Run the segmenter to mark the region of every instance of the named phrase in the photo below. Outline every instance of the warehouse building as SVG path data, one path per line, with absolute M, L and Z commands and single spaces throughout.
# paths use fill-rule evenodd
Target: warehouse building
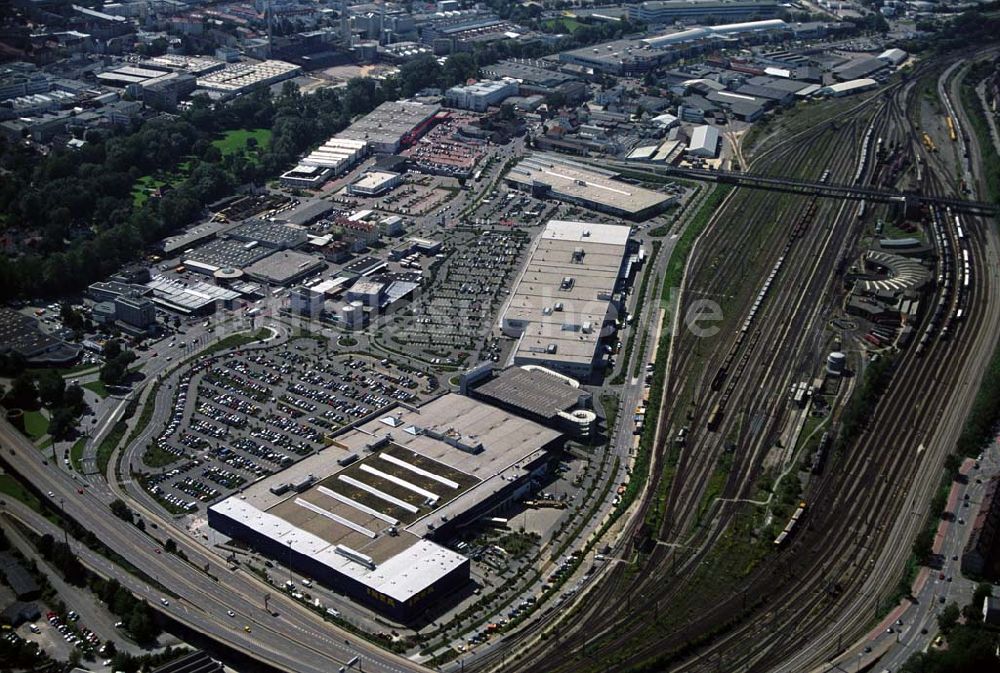
M 479 112 L 484 112 L 491 106 L 498 105 L 507 98 L 518 94 L 518 83 L 513 80 L 496 80 L 494 81 L 482 81 L 472 84 L 452 87 L 446 91 L 446 102 L 449 106 Z
M 908 57 L 907 52 L 901 49 L 895 48 L 887 49 L 876 58 L 892 66 L 898 66 L 905 62 Z
M 115 315 L 120 321 L 134 328 L 144 331 L 156 323 L 156 314 L 155 305 L 148 297 L 131 295 L 118 296 L 114 301 Z
M 65 366 L 76 360 L 81 351 L 80 347 L 73 344 L 66 343 L 40 330 L 39 322 L 34 318 L 24 315 L 6 307 L 0 306 L 0 353 L 15 353 L 25 358 L 29 364 L 37 366 Z
M 402 175 L 397 173 L 380 171 L 370 171 L 365 173 L 348 186 L 347 190 L 349 194 L 372 197 L 378 196 L 392 190 L 402 182 Z
M 197 79 L 198 87 L 218 96 L 224 98 L 240 95 L 257 88 L 267 86 L 297 76 L 301 71 L 301 67 L 287 62 L 275 60 L 268 60 L 251 64 L 247 62 L 228 65 L 223 69 L 201 76 Z
M 256 242 L 263 246 L 274 249 L 288 249 L 297 247 L 304 244 L 307 240 L 307 234 L 305 230 L 299 227 L 262 220 L 258 220 L 245 223 L 227 232 L 226 237 L 247 243 Z
M 768 18 L 780 16 L 782 8 L 776 0 L 657 0 L 628 6 L 628 17 L 630 21 L 644 23 L 650 25 L 683 22 L 693 23 L 711 19 L 734 20 L 738 21 L 753 18 Z
M 689 145 L 687 150 L 687 154 L 698 157 L 713 158 L 717 156 L 720 138 L 719 132 L 717 128 L 709 125 L 702 125 L 693 129 Z
M 537 198 L 553 198 L 617 216 L 639 221 L 654 215 L 675 202 L 676 198 L 652 190 L 615 180 L 616 172 L 591 167 L 556 155 L 542 153 L 535 153 L 522 160 L 508 172 L 505 179 L 510 187 L 529 192 Z
M 366 140 L 353 138 L 333 137 L 304 157 L 295 168 L 282 175 L 282 181 L 290 186 L 298 186 L 315 189 L 330 177 L 336 177 L 347 171 L 367 155 L 369 151 L 369 145 Z
M 239 292 L 212 284 L 201 282 L 187 283 L 178 279 L 155 276 L 146 286 L 152 290 L 152 301 L 163 308 L 183 315 L 207 315 L 213 313 L 218 303 L 230 309 L 240 296 Z
M 874 79 L 863 78 L 834 84 L 820 88 L 816 91 L 816 95 L 824 96 L 840 97 L 870 90 L 877 87 L 878 83 Z
M 184 253 L 181 259 L 183 265 L 192 271 L 206 275 L 211 275 L 222 268 L 230 268 L 241 269 L 250 265 L 268 255 L 272 251 L 254 241 L 243 241 L 235 239 L 217 239 Z
M 240 540 L 279 561 L 289 561 L 292 568 L 393 619 L 406 622 L 421 616 L 433 605 L 452 596 L 470 581 L 470 560 L 433 541 L 450 537 L 459 526 L 487 515 L 527 492 L 533 479 L 548 467 L 550 449 L 558 447 L 561 433 L 470 398 L 448 394 L 414 410 L 399 407 L 336 438 L 329 447 L 209 508 L 209 524 L 217 531 Z
M 316 256 L 290 250 L 279 250 L 255 262 L 244 269 L 245 274 L 250 278 L 261 282 L 284 286 L 295 284 L 305 278 L 326 268 L 326 264 L 323 259 Z
M 381 154 L 394 154 L 402 147 L 410 144 L 421 136 L 428 128 L 433 118 L 440 110 L 440 105 L 419 103 L 410 101 L 392 101 L 383 103 L 370 113 L 337 135 L 337 138 L 367 142 L 373 152 Z
M 539 366 L 511 367 L 497 371 L 490 362 L 485 362 L 463 373 L 458 380 L 461 393 L 558 430 L 576 438 L 586 438 L 592 436 L 596 423 L 596 415 L 591 411 L 592 397 L 576 380 Z
M 623 281 L 628 276 L 629 226 L 554 220 L 549 222 L 534 243 L 527 262 L 501 315 L 501 328 L 506 335 L 519 339 L 511 358 L 515 365 L 539 365 L 589 383 L 604 365 L 600 344 L 605 324 L 617 318 Z

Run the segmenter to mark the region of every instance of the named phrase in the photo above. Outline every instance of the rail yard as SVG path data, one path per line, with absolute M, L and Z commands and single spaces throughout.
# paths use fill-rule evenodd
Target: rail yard
M 961 419 L 949 405 L 957 399 L 969 402 L 969 379 L 954 376 L 990 354 L 994 337 L 978 326 L 997 324 L 996 240 L 990 221 L 931 204 L 919 214 L 937 256 L 935 287 L 910 346 L 892 357 L 892 381 L 856 440 L 829 449 L 825 469 L 807 479 L 795 510 L 773 511 L 760 485 L 769 453 L 779 448 L 791 413 L 785 391 L 794 381 L 812 379 L 830 342 L 830 317 L 844 301 L 843 274 L 862 235 L 861 222 L 883 206 L 813 196 L 760 198 L 742 190 L 732 194 L 696 247 L 689 262 L 681 303 L 712 297 L 723 307 L 718 339 L 708 340 L 677 331 L 663 401 L 671 409 L 658 426 L 652 480 L 629 529 L 613 552 L 628 563 L 611 565 L 565 620 L 557 620 L 518 666 L 526 670 L 808 670 L 837 655 L 886 609 L 920 519 L 906 514 L 922 512 L 938 478 L 937 466 L 949 449 L 945 438 Z M 959 198 L 958 181 L 917 131 L 911 115 L 919 82 L 946 79 L 944 68 L 927 65 L 915 79 L 871 98 L 815 129 L 762 149 L 751 162 L 752 171 L 859 185 L 899 183 L 899 164 L 909 165 L 907 190 Z M 733 585 L 707 586 L 707 568 L 734 567 Z M 777 518 L 776 535 L 766 536 L 765 517 Z M 730 464 L 720 489 L 716 475 L 723 460 Z M 843 386 L 858 386 L 861 371 Z M 683 427 L 683 447 L 674 440 Z M 785 478 L 797 479 L 793 466 Z
M 22 671 L 67 669 L 100 648 L 95 673 L 180 670 L 313 672 L 740 673 L 912 672 L 914 664 L 978 658 L 977 671 L 1000 668 L 1000 287 L 1000 48 L 994 38 L 963 41 L 954 36 L 1000 31 L 1000 14 L 944 3 L 929 14 L 924 3 L 786 5 L 767 0 L 656 2 L 593 9 L 440 2 L 434 7 L 294 1 L 275 41 L 268 2 L 260 16 L 231 1 L 218 8 L 240 19 L 239 38 L 201 29 L 201 12 L 160 20 L 168 55 L 124 31 L 166 10 L 120 3 L 37 14 L 63 28 L 57 51 L 0 68 L 0 203 L 0 468 L 0 624 Z M 6 25 L 27 21 L 28 6 L 18 2 Z M 97 57 L 90 35 L 114 36 Z M 94 257 L 94 269 L 60 270 Z

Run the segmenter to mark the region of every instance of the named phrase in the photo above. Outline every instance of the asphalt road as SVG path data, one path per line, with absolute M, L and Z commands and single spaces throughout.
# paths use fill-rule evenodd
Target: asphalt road
M 5 420 L 0 420 L 0 438 L 6 454 L 2 457 L 22 476 L 58 507 L 64 502 L 67 512 L 117 554 L 175 594 L 163 605 L 164 591 L 143 582 L 76 542 L 71 544 L 84 563 L 102 575 L 115 578 L 159 610 L 199 632 L 282 669 L 299 673 L 329 673 L 354 656 L 361 656 L 365 670 L 392 673 L 421 670 L 417 664 L 345 634 L 286 595 L 276 592 L 271 593 L 270 608 L 280 614 L 276 618 L 263 610 L 263 594 L 274 590 L 241 571 L 229 571 L 222 559 L 181 535 L 175 536 L 178 548 L 184 551 L 191 563 L 161 550 L 159 544 L 137 528 L 110 515 L 105 503 L 88 488 L 78 494 L 79 483 L 63 470 L 44 463 L 39 450 Z M 34 529 L 61 537 L 62 533 L 48 521 L 13 501 L 6 506 Z M 143 513 L 148 522 L 157 521 L 161 530 L 171 525 L 153 513 Z M 209 567 L 214 578 L 192 564 Z M 229 617 L 226 610 L 234 610 L 236 618 Z

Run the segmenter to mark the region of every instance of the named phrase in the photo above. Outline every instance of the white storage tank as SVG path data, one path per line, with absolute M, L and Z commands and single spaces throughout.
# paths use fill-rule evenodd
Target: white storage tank
M 846 363 L 846 354 L 840 351 L 833 351 L 828 355 L 826 368 L 829 375 L 839 376 L 843 373 Z

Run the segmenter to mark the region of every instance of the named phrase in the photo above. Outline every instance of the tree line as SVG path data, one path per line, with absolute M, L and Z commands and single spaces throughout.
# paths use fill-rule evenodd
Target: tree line
M 0 255 L 0 301 L 20 297 L 56 296 L 73 293 L 115 271 L 153 243 L 200 218 L 206 205 L 248 183 L 259 184 L 287 169 L 306 150 L 346 127 L 354 117 L 369 112 L 384 101 L 407 97 L 427 87 L 445 88 L 477 76 L 481 66 L 512 57 L 534 57 L 620 36 L 637 28 L 624 21 L 579 26 L 574 33 L 557 39 L 522 42 L 511 39 L 479 46 L 471 53 L 453 54 L 442 66 L 429 54 L 402 64 L 399 75 L 385 79 L 353 78 L 341 89 L 320 89 L 306 97 L 290 82 L 276 96 L 264 88 L 223 104 L 214 104 L 204 97 L 195 97 L 191 108 L 178 115 L 154 118 L 135 130 L 87 130 L 81 149 L 54 148 L 44 157 L 24 144 L 0 138 L 0 214 L 0 228 L 17 230 L 29 243 L 22 255 Z M 241 152 L 224 155 L 211 142 L 227 130 L 266 128 L 273 130 L 271 143 L 252 158 Z M 184 162 L 185 169 L 168 192 L 138 204 L 132 190 L 141 177 L 176 168 Z M 516 9 L 505 4 L 501 16 Z

